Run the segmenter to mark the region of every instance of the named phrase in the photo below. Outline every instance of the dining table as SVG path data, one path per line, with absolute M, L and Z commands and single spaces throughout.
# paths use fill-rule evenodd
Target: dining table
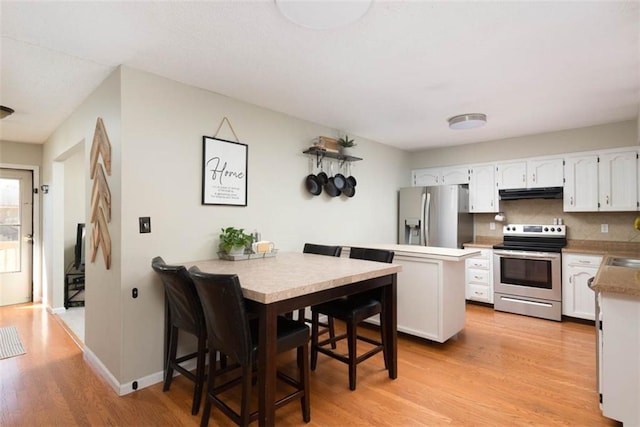
M 397 379 L 397 273 L 402 269 L 401 265 L 347 258 L 292 252 L 279 252 L 274 256 L 256 257 L 248 260 L 232 261 L 221 259 L 212 259 L 185 263 L 187 268 L 197 266 L 202 272 L 220 274 L 238 274 L 247 309 L 259 317 L 258 358 L 258 405 L 260 426 L 275 426 L 275 405 L 277 372 L 276 363 L 277 316 L 317 304 L 376 288 L 382 289 L 382 312 L 385 328 L 382 335 L 385 340 L 385 358 L 388 362 L 388 376 L 392 379 Z

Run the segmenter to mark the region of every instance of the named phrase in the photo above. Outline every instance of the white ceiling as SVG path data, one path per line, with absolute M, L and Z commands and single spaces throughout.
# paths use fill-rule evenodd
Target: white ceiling
M 139 69 L 347 132 L 408 150 L 467 143 L 636 119 L 640 101 L 640 2 L 586 1 L 557 2 L 475 1 L 375 1 L 361 20 L 332 30 L 310 30 L 287 21 L 272 1 L 25 2 L 0 0 L 1 49 L 0 104 L 16 109 L 16 113 L 0 122 L 0 140 L 42 143 L 119 64 Z M 476 130 L 451 131 L 447 126 L 449 116 L 477 111 L 488 115 L 488 124 Z

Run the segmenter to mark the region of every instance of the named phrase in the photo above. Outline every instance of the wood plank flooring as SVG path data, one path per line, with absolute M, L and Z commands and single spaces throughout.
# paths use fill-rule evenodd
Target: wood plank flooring
M 319 354 L 318 369 L 311 374 L 312 408 L 310 426 L 374 425 L 379 426 L 543 426 L 560 425 L 583 426 L 616 426 L 620 424 L 602 416 L 597 403 L 594 326 L 567 321 L 560 323 L 498 312 L 485 306 L 468 305 L 466 329 L 445 345 L 403 336 L 399 340 L 399 378 L 394 381 L 388 379 L 380 354 L 358 366 L 357 391 L 349 392 L 347 366 Z M 0 361 L 0 426 L 199 426 L 200 416 L 190 416 L 192 384 L 178 376 L 169 392 L 163 393 L 161 383 L 119 398 L 83 359 L 82 351 L 54 315 L 50 315 L 39 305 L 28 304 L 0 308 L 0 326 L 16 325 L 27 354 Z M 303 426 L 299 404 L 292 403 L 276 412 L 278 426 Z M 213 409 L 209 426 L 232 425 L 219 411 Z M 295 368 L 294 354 L 284 356 L 278 363 L 293 372 Z

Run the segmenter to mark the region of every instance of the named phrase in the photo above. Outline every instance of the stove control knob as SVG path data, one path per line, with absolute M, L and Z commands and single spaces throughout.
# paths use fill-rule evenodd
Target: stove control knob
M 554 226 L 553 228 L 552 226 L 551 231 L 554 232 L 555 230 Z
M 549 231 L 549 229 L 550 228 L 546 227 L 544 229 L 545 232 Z

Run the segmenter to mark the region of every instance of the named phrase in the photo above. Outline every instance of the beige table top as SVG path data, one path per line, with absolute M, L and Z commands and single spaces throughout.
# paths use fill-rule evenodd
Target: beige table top
M 311 254 L 279 252 L 276 257 L 236 261 L 231 261 L 216 259 L 191 262 L 185 264 L 187 268 L 196 265 L 202 272 L 221 274 L 238 274 L 245 298 L 265 304 L 271 303 L 357 282 L 396 273 L 401 270 L 401 265 L 375 262 L 339 257 L 334 257 Z

